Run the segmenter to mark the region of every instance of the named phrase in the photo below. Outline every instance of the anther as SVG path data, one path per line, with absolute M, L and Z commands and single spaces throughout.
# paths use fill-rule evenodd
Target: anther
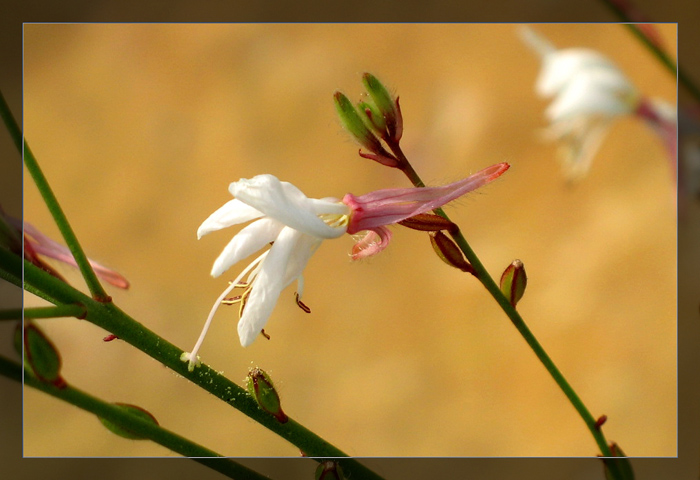
M 311 309 L 305 304 L 300 300 L 299 295 L 297 292 L 296 297 L 296 302 L 299 307 L 305 312 L 307 313 L 311 313 Z

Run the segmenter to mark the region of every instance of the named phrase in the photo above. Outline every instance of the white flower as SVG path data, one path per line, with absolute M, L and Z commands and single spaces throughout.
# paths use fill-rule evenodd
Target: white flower
M 536 91 L 540 96 L 554 99 L 545 112 L 550 125 L 546 136 L 562 142 L 562 159 L 566 173 L 572 181 L 586 174 L 593 158 L 612 122 L 619 117 L 635 113 L 641 100 L 641 96 L 635 87 L 614 63 L 601 54 L 592 50 L 575 48 L 559 50 L 528 27 L 523 27 L 521 33 L 524 40 L 542 59 L 542 68 L 536 83 Z
M 240 303 L 239 338 L 243 346 L 249 346 L 262 331 L 283 289 L 297 280 L 297 302 L 304 308 L 299 300 L 303 290 L 303 271 L 310 258 L 324 239 L 337 238 L 346 232 L 350 209 L 336 199 L 309 199 L 292 184 L 280 181 L 272 175 L 259 175 L 251 179 L 244 179 L 230 184 L 229 191 L 235 198 L 220 208 L 202 223 L 197 232 L 199 238 L 211 232 L 252 220 L 256 220 L 244 228 L 231 240 L 216 260 L 210 274 L 216 278 L 233 265 L 271 243 L 271 248 L 251 262 L 220 296 L 209 315 L 202 333 L 192 352 L 184 354 L 182 359 L 190 362 L 190 371 L 194 368 L 198 350 L 215 313 L 221 303 Z M 242 295 L 227 302 L 226 297 L 236 287 L 244 288 Z
M 270 244 L 271 248 L 252 261 L 217 299 L 205 323 L 203 330 L 192 351 L 183 353 L 181 360 L 189 362 L 188 370 L 192 371 L 199 362 L 197 354 L 216 311 L 221 304 L 240 304 L 238 330 L 241 344 L 245 347 L 251 344 L 263 330 L 283 289 L 297 280 L 297 304 L 307 312 L 311 311 L 300 300 L 303 289 L 302 273 L 311 256 L 325 239 L 337 238 L 346 233 L 368 232 L 353 249 L 352 259 L 362 258 L 379 253 L 388 245 L 391 235 L 387 227 L 439 207 L 500 177 L 510 167 L 505 162 L 486 168 L 462 180 L 440 187 L 385 189 L 358 196 L 347 194 L 342 201 L 333 198 L 315 199 L 307 198 L 298 188 L 271 175 L 261 175 L 229 184 L 229 191 L 235 197 L 208 217 L 198 229 L 198 237 L 234 225 L 255 220 L 235 235 L 215 261 L 211 273 L 216 278 L 233 265 Z M 236 288 L 243 288 L 242 294 L 232 298 L 226 298 Z

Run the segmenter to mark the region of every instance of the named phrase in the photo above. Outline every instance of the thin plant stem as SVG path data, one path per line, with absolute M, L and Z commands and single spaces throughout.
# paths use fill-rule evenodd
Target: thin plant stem
M 93 297 L 100 301 L 110 301 L 109 297 L 100 283 L 61 207 L 40 167 L 26 141 L 22 144 L 21 137 L 21 131 L 8 106 L 0 90 L 0 114 L 16 146 L 23 154 L 24 162 L 44 200 L 78 266 Z
M 110 332 L 121 340 L 125 341 L 235 408 L 288 441 L 300 449 L 303 454 L 318 460 L 329 457 L 348 457 L 345 453 L 291 418 L 283 424 L 261 409 L 247 391 L 204 363 L 189 373 L 186 362 L 180 360 L 183 351 L 137 322 L 112 303 L 98 302 L 33 265 L 29 262 L 25 262 L 25 282 L 37 289 L 48 291 L 63 303 L 79 304 L 84 305 L 87 310 L 86 320 Z M 382 478 L 354 459 L 346 459 L 338 460 L 343 470 L 356 479 L 378 480 Z M 0 252 L 0 268 L 12 261 Z
M 70 304 L 65 304 L 56 306 L 21 309 L 12 309 L 0 311 L 0 320 L 16 320 L 22 318 L 22 313 L 24 313 L 24 318 L 29 319 L 41 319 L 54 318 L 73 317 L 80 318 L 86 314 L 86 309 L 82 305 Z
M 610 0 L 602 0 L 602 3 L 606 5 L 621 21 L 625 22 L 625 25 L 666 68 L 674 77 L 677 76 L 679 84 L 683 86 L 693 96 L 697 102 L 700 102 L 700 89 L 680 66 L 672 59 L 670 55 L 648 37 L 639 27 L 637 23 L 629 16 L 628 12 L 614 1 Z
M 486 269 L 461 232 L 457 229 L 451 233 L 456 243 L 474 269 L 475 275 L 499 305 L 525 340 L 579 414 L 592 434 L 604 457 L 613 457 L 612 452 L 600 428 L 596 425 L 596 421 L 579 397 L 530 330 L 518 312 L 510 303 Z M 424 187 L 425 185 L 413 168 L 396 141 L 388 143 L 392 151 L 399 159 L 402 165 L 401 169 L 416 187 Z M 435 213 L 450 221 L 448 215 L 439 207 Z
M 1 90 L 0 92 L 0 116 L 5 124 L 16 147 L 21 154 L 22 148 L 22 134 L 18 124 L 15 120 Z
M 50 383 L 42 382 L 26 369 L 24 375 L 24 384 L 34 388 L 73 405 L 97 416 L 127 429 L 131 432 L 161 445 L 183 456 L 191 458 L 232 479 L 241 480 L 270 480 L 269 477 L 260 474 L 232 460 L 224 458 L 219 454 L 187 439 L 156 424 L 134 415 L 114 404 L 107 402 L 69 385 L 63 388 L 58 388 Z M 22 382 L 22 367 L 17 363 L 0 356 L 0 374 L 18 382 Z

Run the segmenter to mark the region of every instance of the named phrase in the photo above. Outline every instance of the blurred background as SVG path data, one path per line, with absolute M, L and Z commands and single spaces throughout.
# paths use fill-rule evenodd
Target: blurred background
M 336 118 L 331 96 L 337 89 L 359 100 L 362 72 L 371 71 L 400 96 L 405 126 L 402 147 L 423 179 L 433 186 L 453 181 L 503 160 L 512 168 L 498 180 L 447 208 L 494 278 L 516 257 L 524 261 L 530 284 L 517 309 L 595 417 L 606 413 L 605 434 L 632 456 L 676 456 L 676 215 L 674 179 L 661 140 L 637 119 L 616 121 L 583 182 L 567 185 L 556 158 L 556 146 L 541 140 L 546 103 L 533 93 L 540 60 L 520 41 L 516 25 L 388 24 L 57 24 L 25 26 L 24 128 L 27 139 L 89 256 L 119 271 L 132 282 L 128 292 L 108 288 L 117 305 L 152 330 L 183 349 L 190 350 L 214 301 L 243 264 L 217 280 L 208 276 L 213 260 L 238 229 L 234 227 L 196 241 L 199 223 L 230 198 L 228 183 L 270 172 L 315 198 L 410 185 L 400 173 L 362 158 Z M 273 338 L 242 349 L 236 335 L 237 310 L 221 308 L 201 352 L 202 360 L 242 385 L 249 367 L 258 366 L 270 373 L 280 392 L 285 413 L 354 456 L 593 456 L 598 450 L 583 422 L 504 314 L 476 280 L 443 264 L 432 252 L 427 235 L 396 226 L 391 247 L 373 259 L 350 262 L 351 237 L 324 243 L 305 270 L 307 315 L 294 304 L 293 287 L 284 292 L 265 330 Z M 106 332 L 82 320 L 60 319 L 40 323 L 62 352 L 66 381 L 106 400 L 136 404 L 153 413 L 161 425 L 230 456 L 298 456 L 299 450 L 123 342 L 103 343 Z M 93 416 L 31 389 L 24 389 L 24 455 L 29 456 L 176 456 L 158 445 L 121 439 L 107 432 Z M 535 29 L 560 47 L 588 47 L 609 56 L 645 94 L 676 104 L 676 80 L 620 25 L 536 25 Z M 54 239 L 61 238 L 28 175 L 25 182 L 25 218 Z M 676 24 L 658 26 L 669 51 L 675 51 Z M 78 272 L 57 264 L 72 284 L 82 285 Z M 42 304 L 28 294 L 26 307 Z

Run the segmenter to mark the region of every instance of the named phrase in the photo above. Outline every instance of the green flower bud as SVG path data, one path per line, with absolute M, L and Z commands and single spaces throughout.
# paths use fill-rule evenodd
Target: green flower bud
M 390 138 L 395 138 L 398 113 L 395 101 L 381 82 L 373 75 L 369 73 L 365 73 L 361 79 L 370 96 L 376 105 L 386 124 L 386 128 Z
M 635 476 L 630 462 L 618 445 L 613 442 L 610 446 L 612 453 L 615 458 L 604 458 L 603 460 L 605 476 L 606 480 L 614 480 L 618 479 L 625 480 L 634 480 Z M 615 469 L 620 475 L 614 475 L 611 470 Z
M 500 289 L 509 301 L 514 308 L 523 295 L 527 284 L 527 276 L 522 261 L 516 259 L 506 268 L 501 277 L 500 282 Z
M 346 96 L 340 92 L 334 93 L 334 100 L 337 112 L 343 125 L 351 134 L 359 144 L 375 154 L 386 153 L 379 140 L 369 129 L 366 123 L 360 116 L 354 106 Z
M 112 432 L 124 438 L 136 440 L 146 439 L 144 437 L 135 433 L 127 428 L 100 417 L 97 417 L 103 425 Z M 130 414 L 154 424 L 160 425 L 153 415 L 144 409 L 135 405 L 120 403 L 116 403 L 114 404 Z
M 430 233 L 430 241 L 436 254 L 447 264 L 468 273 L 474 273 L 473 267 L 469 263 L 464 257 L 461 251 L 455 243 L 441 231 L 439 231 Z
M 247 378 L 247 388 L 249 392 L 257 402 L 260 408 L 274 416 L 280 423 L 286 423 L 289 417 L 282 411 L 280 399 L 269 375 L 261 369 L 257 368 L 250 368 Z
M 364 114 L 364 118 L 368 127 L 372 129 L 382 137 L 386 134 L 387 125 L 383 115 L 379 112 L 375 106 L 366 102 L 359 102 L 357 107 L 360 112 Z
M 59 388 L 65 387 L 66 383 L 60 375 L 60 371 L 62 363 L 60 355 L 57 349 L 44 333 L 35 324 L 26 322 L 23 335 L 25 362 L 37 378 L 44 382 L 50 383 Z
M 345 480 L 345 477 L 338 463 L 331 461 L 324 461 L 319 464 L 315 472 L 315 480 Z

